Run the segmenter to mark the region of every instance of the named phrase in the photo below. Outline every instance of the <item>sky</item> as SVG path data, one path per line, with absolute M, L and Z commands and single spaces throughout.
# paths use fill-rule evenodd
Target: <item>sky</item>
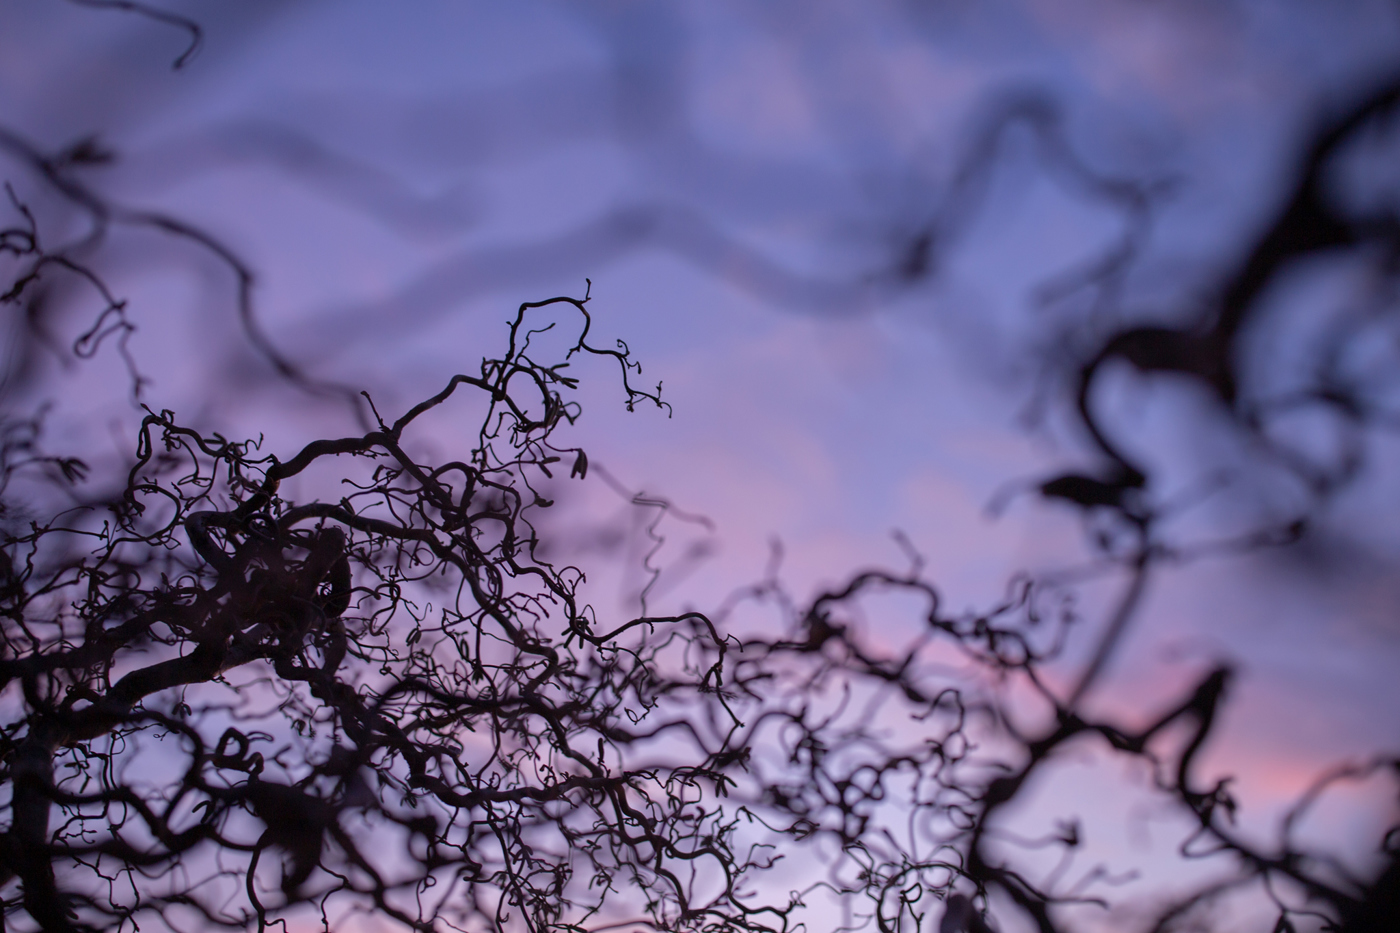
M 788 584 L 801 597 L 864 566 L 904 564 L 892 530 L 907 534 L 954 606 L 989 605 L 1015 572 L 1055 573 L 1085 566 L 1090 553 L 1079 514 L 1015 491 L 1086 458 L 1085 440 L 1063 405 L 1063 362 L 1092 321 L 1083 302 L 1046 300 L 1046 284 L 1133 243 L 1122 305 L 1145 318 L 1180 316 L 1274 206 L 1298 141 L 1319 109 L 1344 102 L 1400 60 L 1400 11 L 1391 3 L 1062 0 L 778 2 L 310 2 L 171 5 L 203 24 L 203 45 L 181 70 L 170 68 L 188 42 L 181 30 L 137 16 L 57 2 L 17 0 L 0 9 L 0 124 L 48 149 L 95 133 L 119 158 L 91 171 L 92 184 L 122 204 L 172 212 L 221 238 L 254 270 L 256 313 L 271 342 L 312 377 L 368 390 L 383 411 L 401 411 L 497 347 L 516 304 L 589 288 L 600 344 L 624 338 L 674 410 L 624 412 L 613 372 L 588 370 L 577 440 L 620 483 L 708 517 L 714 529 L 676 521 L 662 555 L 676 569 L 657 598 L 705 608 L 761 574 L 777 539 Z M 1096 704 L 1129 717 L 1160 706 L 1211 661 L 1233 660 L 1243 672 L 1209 765 L 1238 773 L 1241 795 L 1270 815 L 1330 762 L 1397 746 L 1400 572 L 1400 490 L 1384 468 L 1396 444 L 1378 437 L 1370 467 L 1333 505 L 1303 550 L 1193 560 L 1161 572 Z M 145 401 L 233 435 L 263 433 L 274 450 L 357 428 L 342 399 L 310 396 L 277 377 L 240 332 L 228 270 L 190 247 L 131 229 L 113 236 L 100 261 L 137 328 L 129 346 L 151 378 Z M 1115 381 L 1114 409 L 1182 495 L 1235 451 L 1228 424 L 1188 387 Z M 47 360 L 21 399 L 55 398 L 54 437 L 120 457 L 136 418 L 114 352 L 73 370 Z M 596 482 L 569 500 L 556 532 L 603 565 L 616 558 L 604 529 L 637 519 Z M 1325 304 L 1352 287 L 1345 271 L 1318 271 L 1279 305 Z M 1350 839 L 1377 820 L 1377 799 L 1341 808 L 1326 831 Z M 1180 534 L 1218 533 L 1248 509 L 1205 503 Z M 635 606 L 636 574 L 600 568 L 599 600 Z M 1081 597 L 1090 624 L 1122 581 L 1111 576 L 1086 582 Z M 1146 199 L 1145 215 L 1093 180 L 1125 180 Z M 1255 510 L 1285 509 L 1267 484 L 1242 494 Z M 55 322 L 60 335 L 81 326 L 81 314 Z

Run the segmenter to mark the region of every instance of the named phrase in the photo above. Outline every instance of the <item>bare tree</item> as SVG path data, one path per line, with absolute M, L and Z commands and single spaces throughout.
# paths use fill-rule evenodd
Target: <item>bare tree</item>
M 1039 496 L 1083 510 L 1099 555 L 1094 573 L 1121 572 L 1127 583 L 1068 687 L 1050 674 L 1081 625 L 1062 579 L 1019 579 L 986 611 L 950 612 L 909 542 L 907 570 L 865 569 L 803 604 L 784 591 L 779 565 L 714 611 L 604 619 L 580 596 L 584 570 L 550 558 L 539 519 L 589 468 L 586 454 L 561 435 L 579 416 L 569 364 L 594 357 L 619 364 L 625 405 L 663 404 L 659 390 L 638 389 L 630 350 L 591 345 L 588 295 L 521 304 L 500 354 L 389 421 L 349 387 L 315 382 L 265 336 L 254 317 L 248 264 L 219 240 L 179 217 L 116 206 L 83 183 L 82 169 L 109 157 L 93 139 L 50 153 L 6 129 L 0 146 L 26 166 L 45 199 L 82 218 L 79 235 L 56 246 L 28 200 L 9 188 L 1 300 L 26 312 L 16 340 L 43 344 L 54 308 L 95 293 L 100 308 L 68 352 L 82 359 L 115 342 L 138 401 L 145 379 L 124 341 L 136 325 L 89 261 L 116 228 L 151 230 L 204 250 L 233 274 L 244 334 L 270 370 L 306 391 L 353 399 L 365 430 L 276 452 L 147 409 L 128 462 L 97 467 L 45 448 L 42 413 L 7 412 L 0 441 L 3 711 L 0 715 L 0 892 L 6 924 L 46 930 L 256 928 L 310 921 L 330 930 L 361 914 L 411 929 L 786 931 L 792 929 L 1072 930 L 1106 907 L 1112 921 L 1164 932 L 1206 923 L 1211 905 L 1243 892 L 1274 930 L 1387 930 L 1398 926 L 1396 826 L 1382 832 L 1370 876 L 1297 837 L 1298 822 L 1335 783 L 1400 771 L 1394 756 L 1326 771 L 1266 843 L 1238 829 L 1229 780 L 1199 773 L 1232 677 L 1226 665 L 1207 670 L 1146 723 L 1086 712 L 1157 567 L 1204 554 L 1288 544 L 1363 465 L 1365 433 L 1395 428 L 1390 377 L 1353 349 L 1393 325 L 1400 228 L 1393 204 L 1345 205 L 1329 185 L 1338 162 L 1394 121 L 1400 86 L 1394 79 L 1325 120 L 1310 137 L 1276 216 L 1221 276 L 1213 299 L 1169 322 L 1123 315 L 1120 286 L 1151 216 L 1151 185 L 1101 176 L 1071 150 L 1046 101 L 1021 99 L 994 109 L 945 199 L 875 284 L 891 290 L 935 272 L 937 253 L 978 207 L 979 185 L 1006 126 L 1029 123 L 1050 160 L 1086 194 L 1120 205 L 1131 219 L 1125 239 L 1100 261 L 1055 283 L 1048 300 L 1089 293 L 1096 324 L 1071 354 L 1059 399 L 1079 417 L 1094 465 L 1032 482 Z M 1218 541 L 1178 541 L 1153 464 L 1127 450 L 1099 406 L 1103 381 L 1117 363 L 1206 385 L 1237 429 L 1311 494 L 1302 509 Z M 1084 748 L 1141 765 L 1150 793 L 1177 814 L 1182 861 L 1208 860 L 1207 881 L 1128 915 L 1113 895 L 1128 877 L 1099 859 L 1074 813 L 1040 836 L 1019 835 L 1019 813 L 1047 773 Z M 1296 259 L 1340 251 L 1373 271 L 1374 303 L 1330 326 L 1308 373 L 1278 386 L 1250 369 L 1250 337 L 1269 289 Z M 1338 415 L 1346 428 L 1338 457 L 1319 464 L 1278 439 L 1275 421 L 1308 406 Z M 473 425 L 459 451 L 429 455 L 425 435 L 462 417 Z M 912 615 L 907 641 L 874 637 L 868 619 Z M 180 24 L 198 45 L 199 28 L 139 4 L 89 2 Z M 21 346 L 2 388 L 24 384 L 32 359 Z M 676 238 L 696 249 L 699 227 L 669 215 Z

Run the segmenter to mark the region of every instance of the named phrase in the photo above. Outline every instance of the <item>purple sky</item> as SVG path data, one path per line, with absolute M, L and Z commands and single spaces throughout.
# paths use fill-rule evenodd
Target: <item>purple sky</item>
M 1074 567 L 1089 554 L 1075 513 L 1019 496 L 996 522 L 985 511 L 999 491 L 1085 459 L 1082 437 L 1058 407 L 1028 429 L 1046 359 L 1074 338 L 1082 312 L 1035 305 L 1036 287 L 1114 247 L 1132 222 L 1120 204 L 1077 188 L 1023 123 L 985 155 L 983 197 L 961 209 L 945 194 L 991 112 L 1014 101 L 1040 109 L 1082 161 L 1103 176 L 1158 183 L 1147 239 L 1127 281 L 1125 305 L 1154 315 L 1189 306 L 1270 207 L 1293 146 L 1316 107 L 1338 101 L 1400 59 L 1400 13 L 1393 3 L 1041 0 L 965 2 L 428 3 L 272 2 L 179 5 L 206 25 L 206 45 L 186 69 L 171 73 L 182 33 L 134 16 L 26 0 L 0 9 L 0 111 L 5 125 L 50 148 L 96 131 L 122 158 L 92 179 L 123 204 L 166 208 L 224 238 L 258 272 L 257 311 L 276 344 L 315 376 L 369 388 L 384 411 L 402 409 L 495 348 L 515 303 L 592 288 L 600 333 L 626 339 L 676 411 L 624 413 L 610 371 L 593 371 L 577 441 L 628 486 L 660 494 L 715 521 L 717 552 L 664 598 L 705 607 L 761 573 L 774 535 L 786 545 L 786 575 L 799 595 L 869 563 L 902 564 L 890 530 L 907 532 L 956 606 L 987 605 L 1014 571 Z M 1400 702 L 1400 546 L 1394 442 L 1378 441 L 1372 470 L 1332 510 L 1310 552 L 1205 560 L 1161 573 L 1099 704 L 1152 710 L 1213 658 L 1238 659 L 1244 673 L 1210 764 L 1239 772 L 1242 795 L 1268 814 L 1330 761 L 1400 744 L 1394 710 Z M 355 427 L 343 405 L 300 397 L 253 357 L 235 325 L 228 272 L 190 250 L 135 232 L 114 241 L 102 261 L 140 329 L 131 346 L 154 378 L 147 401 L 233 434 L 266 433 L 275 450 Z M 1113 403 L 1178 491 L 1240 453 L 1222 421 L 1186 388 L 1123 381 Z M 129 437 L 134 411 L 111 386 L 119 368 L 110 352 L 81 371 L 54 372 L 41 391 L 59 395 L 54 427 L 64 438 Z M 929 275 L 897 277 L 913 241 L 936 212 L 950 217 Z M 1182 535 L 1227 529 L 1236 512 L 1207 504 Z M 1347 280 L 1303 281 L 1299 301 L 1331 302 Z M 1350 837 L 1375 811 L 1352 807 L 1329 830 Z M 1093 611 L 1118 582 L 1087 585 L 1083 603 Z M 599 491 L 577 510 L 605 516 L 617 508 Z

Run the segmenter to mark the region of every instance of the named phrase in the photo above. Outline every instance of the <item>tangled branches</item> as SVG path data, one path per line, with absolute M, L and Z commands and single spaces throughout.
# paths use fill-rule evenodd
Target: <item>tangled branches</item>
M 630 384 L 637 369 L 627 350 L 591 346 L 586 299 L 558 298 L 519 307 L 504 355 L 364 435 L 311 441 L 286 460 L 148 410 L 122 491 L 75 507 L 52 494 L 82 482 L 84 464 L 43 454 L 33 423 L 6 435 L 1 754 L 3 911 L 49 930 L 266 927 L 310 919 L 329 930 L 364 914 L 411 929 L 590 930 L 625 924 L 659 930 L 784 931 L 823 925 L 904 933 L 942 916 L 944 930 L 985 930 L 984 910 L 1047 933 L 1076 927 L 1082 907 L 1109 907 L 1117 876 L 1103 862 L 1074 870 L 1090 841 L 1074 813 L 1034 838 L 1018 831 L 1027 790 L 1088 745 L 1147 766 L 1151 791 L 1185 817 L 1184 859 L 1231 859 L 1206 888 L 1160 906 L 1155 923 L 1164 931 L 1208 899 L 1245 887 L 1264 895 L 1283 931 L 1301 919 L 1358 931 L 1388 920 L 1385 880 L 1373 883 L 1293 839 L 1293 825 L 1327 783 L 1397 766 L 1393 761 L 1326 775 L 1269 848 L 1236 829 L 1228 781 L 1204 779 L 1197 768 L 1230 676 L 1219 668 L 1145 725 L 1089 717 L 1047 674 L 1076 618 L 1055 588 L 1022 580 L 988 613 L 948 614 L 917 558 L 909 572 L 866 571 L 799 608 L 772 577 L 709 617 L 696 612 L 604 623 L 581 597 L 582 571 L 546 560 L 533 521 L 563 472 L 586 478 L 588 457 L 556 436 L 579 416 L 569 361 L 591 357 L 617 361 L 628 406 L 662 399 Z M 450 440 L 443 416 L 473 405 L 477 432 L 459 460 L 415 455 L 425 432 Z M 862 619 L 903 617 L 909 637 L 873 638 Z M 745 628 L 746 611 L 776 604 L 784 627 Z M 544 363 L 547 344 L 572 326 L 559 363 Z
M 580 926 L 600 911 L 633 911 L 664 928 L 695 927 L 728 897 L 749 859 L 731 849 L 729 825 L 704 802 L 723 781 L 699 735 L 675 740 L 686 724 L 666 711 L 718 695 L 725 646 L 701 616 L 638 619 L 608 630 L 576 598 L 581 572 L 538 559 L 530 514 L 550 504 L 537 489 L 566 455 L 576 477 L 588 471 L 584 452 L 554 448 L 553 431 L 578 417 L 566 360 L 574 355 L 612 357 L 621 365 L 628 402 L 661 400 L 628 384 L 629 353 L 588 345 L 588 314 L 581 300 L 559 299 L 520 307 L 505 355 L 364 436 L 312 442 L 286 460 L 181 426 L 170 412 L 148 413 L 124 492 L 112 500 L 6 530 L 3 781 L 10 790 L 3 861 L 19 890 L 4 903 L 50 930 L 119 928 L 158 913 L 169 923 L 263 928 L 298 904 L 373 911 L 413 929 Z M 429 465 L 407 450 L 416 423 L 466 390 L 480 395 L 481 419 L 475 447 L 462 459 Z M 582 315 L 583 327 L 561 363 L 545 366 L 532 357 L 529 315 L 561 307 Z M 294 499 L 279 491 L 330 464 L 349 491 L 336 501 Z M 697 903 L 687 866 L 704 860 L 729 878 L 721 893 Z
M 399 416 L 356 436 L 311 441 L 287 459 L 183 425 L 168 411 L 147 411 L 125 481 L 113 495 L 81 498 L 87 464 L 43 452 L 38 420 L 13 423 L 0 444 L 4 480 L 0 759 L 0 898 L 6 915 L 46 930 L 248 928 L 310 921 L 329 930 L 368 916 L 409 929 L 772 931 L 833 927 L 907 933 L 939 918 L 948 933 L 1025 923 L 1044 933 L 1079 928 L 1086 909 L 1113 908 L 1112 889 L 1131 877 L 1094 858 L 1091 836 L 1072 811 L 1039 835 L 1023 833 L 1024 800 L 1086 747 L 1144 766 L 1150 791 L 1186 821 L 1179 855 L 1220 865 L 1206 886 L 1156 904 L 1146 924 L 1167 932 L 1212 900 L 1243 889 L 1262 897 L 1278 929 L 1381 929 L 1395 917 L 1386 875 L 1373 881 L 1295 839 L 1295 823 L 1329 783 L 1398 768 L 1390 759 L 1326 774 L 1268 846 L 1238 829 L 1228 781 L 1198 773 L 1230 675 L 1219 667 L 1145 724 L 1088 716 L 1078 701 L 1095 668 L 1066 690 L 1050 674 L 1077 619 L 1063 592 L 1045 582 L 1017 581 L 1004 602 L 983 613 L 948 614 L 916 555 L 908 573 L 870 569 L 799 607 L 772 576 L 708 617 L 697 611 L 603 623 L 582 596 L 583 571 L 548 560 L 534 521 L 561 483 L 588 476 L 588 457 L 558 437 L 580 414 L 570 362 L 593 357 L 617 362 L 628 407 L 661 398 L 630 383 L 639 370 L 625 346 L 593 347 L 586 296 L 523 304 L 511 324 L 506 351 Z M 464 406 L 477 428 L 458 459 L 420 454 L 426 438 L 449 445 Z M 38 250 L 20 227 L 5 234 L 20 258 Z M 776 605 L 780 624 L 747 625 L 747 612 Z M 1117 611 L 1126 620 L 1137 603 L 1132 589 Z
M 1397 829 L 1362 868 L 1309 846 L 1297 828 L 1331 784 L 1400 771 L 1392 757 L 1326 772 L 1267 841 L 1234 822 L 1242 802 L 1204 760 L 1232 680 L 1229 667 L 1211 668 L 1146 718 L 1090 713 L 1083 702 L 1135 616 L 1150 568 L 1178 556 L 1161 531 L 1171 506 L 1159 474 L 1105 411 L 1105 385 L 1125 368 L 1197 382 L 1311 495 L 1306 508 L 1235 542 L 1241 549 L 1296 538 L 1311 508 L 1357 475 L 1363 432 L 1396 424 L 1389 370 L 1367 357 L 1393 326 L 1396 227 L 1393 215 L 1347 213 L 1324 196 L 1327 165 L 1397 109 L 1392 85 L 1320 131 L 1277 218 L 1222 281 L 1219 299 L 1198 323 L 1119 317 L 1124 277 L 1146 235 L 1154 189 L 1089 172 L 1062 143 L 1052 110 L 1023 103 L 997 119 L 1028 121 L 1071 185 L 1123 208 L 1128 230 L 1101 259 L 1043 290 L 1047 304 L 1087 296 L 1094 314 L 1065 397 L 1092 445 L 1095 464 L 1035 482 L 1039 494 L 1087 516 L 1105 567 L 1128 569 L 1129 581 L 1083 671 L 1066 678 L 1062 655 L 1077 618 L 1056 586 L 1023 580 L 987 612 L 950 613 L 922 569 L 865 571 L 798 606 L 772 577 L 709 617 L 697 612 L 602 621 L 583 596 L 584 571 L 554 560 L 534 521 L 567 480 L 588 476 L 588 457 L 560 437 L 579 414 L 569 362 L 591 357 L 619 363 L 628 405 L 662 400 L 633 386 L 630 352 L 590 345 L 587 297 L 524 304 L 510 326 L 507 350 L 390 423 L 366 404 L 362 434 L 312 441 L 284 459 L 149 410 L 118 488 L 92 493 L 85 462 L 43 451 L 39 417 L 7 421 L 0 433 L 0 699 L 0 905 L 6 925 L 53 930 L 384 926 L 417 930 L 691 930 L 777 933 L 805 929 L 985 931 L 1189 927 L 1212 902 L 1247 891 L 1266 930 L 1396 928 Z M 63 243 L 11 192 L 0 234 L 1 300 L 40 324 L 53 281 L 72 279 L 98 293 L 102 309 L 71 348 L 81 358 L 116 343 L 139 401 L 144 383 L 126 343 L 135 325 L 89 261 L 114 230 L 138 228 L 198 246 L 232 272 L 244 335 L 275 372 L 306 389 L 326 392 L 279 351 L 253 318 L 250 266 L 211 235 L 171 215 L 116 206 L 83 181 L 82 169 L 110 158 L 92 139 L 51 154 L 2 129 L 0 146 L 76 217 L 77 236 Z M 1103 857 L 1083 799 L 1036 797 L 1085 753 L 1131 768 L 1156 805 L 1175 815 L 1181 861 L 1208 865 L 1206 881 L 1121 913 L 1129 866 Z M 1331 327 L 1308 374 L 1280 388 L 1252 384 L 1246 347 L 1268 290 L 1295 259 L 1348 250 L 1376 272 L 1376 305 Z M 909 284 L 933 273 L 937 249 L 976 208 L 979 175 L 960 178 L 941 220 L 918 231 L 887 278 Z M 1280 425 L 1299 410 L 1330 412 L 1345 428 L 1337 458 L 1315 462 L 1283 441 Z M 667 235 L 709 256 L 721 239 L 689 220 Z M 197 45 L 199 28 L 136 3 L 78 0 L 183 26 Z M 972 161 L 989 163 L 995 132 Z M 465 407 L 475 432 L 457 431 Z
M 1400 782 L 1400 760 L 1388 757 L 1326 772 L 1280 823 L 1275 840 L 1264 839 L 1236 824 L 1239 805 L 1228 778 L 1205 775 L 1200 753 L 1214 733 L 1233 672 L 1218 666 L 1146 722 L 1086 714 L 1046 676 L 1077 619 L 1069 603 L 1054 600 L 1054 589 L 1022 579 L 1005 602 L 984 613 L 948 614 L 917 564 L 909 573 L 865 571 L 799 609 L 788 603 L 774 580 L 745 595 L 788 607 L 789 638 L 746 640 L 729 681 L 744 695 L 746 768 L 730 796 L 744 797 L 789 854 L 802 845 L 804 860 L 820 859 L 825 874 L 802 892 L 804 906 L 822 905 L 843 921 L 834 928 L 913 933 L 941 916 L 943 933 L 986 930 L 989 908 L 997 930 L 1150 929 L 1155 933 L 1200 928 L 1213 903 L 1233 895 L 1250 904 L 1245 921 L 1281 930 L 1384 930 L 1395 920 L 1393 843 L 1400 826 L 1386 832 L 1381 853 L 1393 866 L 1376 879 L 1300 839 L 1297 829 L 1324 792 L 1341 782 L 1385 775 Z M 1204 883 L 1171 894 L 1140 888 L 1126 902 L 1114 891 L 1137 880 L 1134 869 L 1102 861 L 1103 825 L 1094 837 L 1095 809 L 1038 793 L 1090 754 L 1101 777 L 1128 763 L 1161 815 L 1176 821 L 1178 867 L 1158 870 L 1168 876 L 1197 862 L 1209 866 Z M 870 637 L 870 619 L 889 629 L 901 615 L 917 623 L 907 641 Z

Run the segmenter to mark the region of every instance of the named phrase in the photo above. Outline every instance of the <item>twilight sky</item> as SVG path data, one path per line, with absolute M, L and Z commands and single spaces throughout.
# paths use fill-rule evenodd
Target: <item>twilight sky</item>
M 890 531 L 906 532 L 956 605 L 988 605 L 1013 572 L 1077 568 L 1090 556 L 1079 515 L 1021 494 L 994 521 L 987 508 L 1000 495 L 1086 458 L 1059 380 L 1097 310 L 1081 295 L 1051 298 L 1045 287 L 1131 243 L 1121 314 L 1180 320 L 1273 206 L 1297 142 L 1318 109 L 1344 102 L 1400 60 L 1400 12 L 1393 3 L 1046 0 L 803 2 L 263 2 L 170 4 L 204 24 L 205 44 L 184 70 L 170 70 L 186 36 L 160 22 L 48 0 L 17 0 L 0 8 L 0 124 L 47 149 L 96 133 L 120 158 L 91 172 L 92 184 L 127 206 L 166 209 L 222 238 L 255 270 L 257 313 L 275 345 L 315 377 L 371 390 L 382 411 L 399 411 L 493 350 L 516 303 L 591 289 L 600 343 L 625 338 L 675 411 L 624 413 L 611 371 L 589 370 L 577 440 L 621 482 L 710 517 L 717 531 L 679 524 L 661 557 L 687 568 L 686 544 L 707 539 L 709 557 L 662 589 L 665 601 L 706 607 L 762 573 L 774 536 L 783 542 L 785 575 L 799 596 L 868 563 L 903 565 Z M 1240 773 L 1240 794 L 1266 816 L 1329 762 L 1399 744 L 1400 546 L 1394 440 L 1376 439 L 1368 471 L 1329 510 L 1312 545 L 1294 551 L 1200 560 L 1163 570 L 1097 704 L 1153 710 L 1210 660 L 1235 659 L 1244 674 L 1210 764 Z M 142 231 L 118 231 L 97 261 L 130 304 L 134 354 L 153 379 L 146 400 L 231 435 L 265 433 L 274 451 L 356 427 L 343 402 L 300 394 L 253 354 L 238 328 L 229 271 L 193 249 Z M 1120 379 L 1113 408 L 1184 500 L 1212 470 L 1245 458 L 1225 421 L 1188 387 Z M 112 351 L 76 370 L 44 362 L 40 381 L 9 390 L 9 404 L 55 397 L 55 436 L 117 456 L 136 419 Z M 1186 509 L 1182 540 L 1209 536 L 1288 509 L 1289 488 L 1267 478 Z M 566 505 L 557 532 L 607 564 L 607 522 L 627 522 L 622 502 L 597 483 Z M 1319 270 L 1277 301 L 1285 310 L 1337 302 L 1354 286 L 1346 271 Z M 1357 802 L 1320 831 L 1348 838 L 1375 821 L 1377 801 Z M 635 576 L 599 570 L 599 606 L 628 600 Z M 1121 581 L 1111 575 L 1084 585 L 1087 625 Z M 1145 214 L 1106 185 L 1111 178 L 1145 194 Z M 85 326 L 81 313 L 55 323 L 65 342 Z M 3 162 L 21 198 L 35 196 L 32 182 Z

